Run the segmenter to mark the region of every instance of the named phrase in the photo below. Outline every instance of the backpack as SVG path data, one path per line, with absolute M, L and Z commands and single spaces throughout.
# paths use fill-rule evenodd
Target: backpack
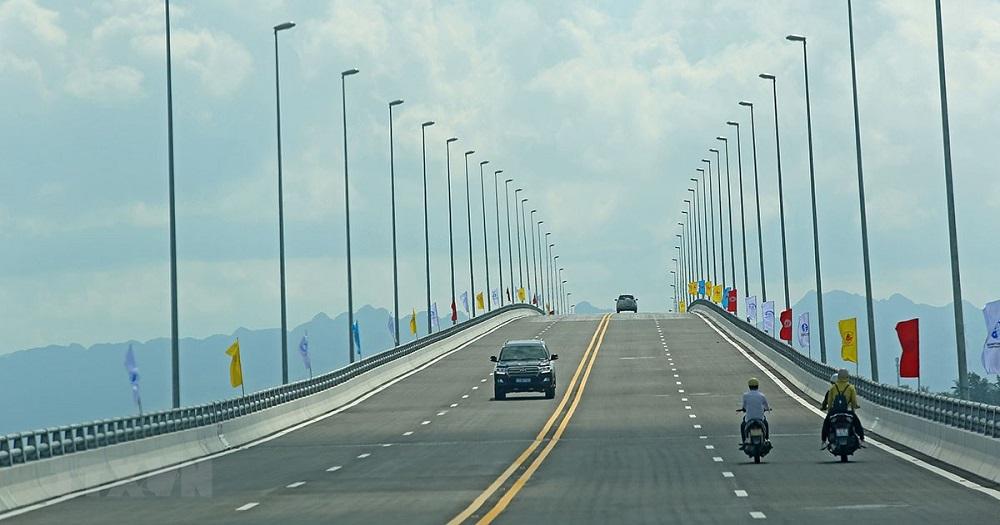
M 842 392 L 835 384 L 834 388 L 837 392 L 836 396 L 835 396 L 831 405 L 831 413 L 845 413 L 849 411 L 848 401 L 845 395 L 846 389 Z

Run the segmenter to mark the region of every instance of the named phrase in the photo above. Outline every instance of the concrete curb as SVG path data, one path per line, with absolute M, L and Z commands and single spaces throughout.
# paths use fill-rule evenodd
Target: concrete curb
M 1000 439 L 994 438 L 945 425 L 881 406 L 863 398 L 866 402 L 862 404 L 860 414 L 867 429 L 876 434 L 938 460 L 988 480 L 1000 483 Z M 791 361 L 748 334 L 730 320 L 729 315 L 721 315 L 713 310 L 695 305 L 692 309 L 709 317 L 726 333 L 771 366 L 814 401 L 820 404 L 830 384 L 802 370 Z
M 335 387 L 261 411 L 219 423 L 62 456 L 17 465 L 0 471 L 0 519 L 7 517 L 3 513 L 55 498 L 90 490 L 120 481 L 241 447 L 331 412 L 502 325 L 523 317 L 540 314 L 531 309 L 509 311 L 383 365 Z

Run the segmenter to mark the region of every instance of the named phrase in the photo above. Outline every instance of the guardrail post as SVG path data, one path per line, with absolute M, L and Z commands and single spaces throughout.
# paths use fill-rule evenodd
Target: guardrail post
M 0 436 L 0 466 L 9 466 L 12 464 L 11 451 L 11 446 L 9 440 L 6 436 Z

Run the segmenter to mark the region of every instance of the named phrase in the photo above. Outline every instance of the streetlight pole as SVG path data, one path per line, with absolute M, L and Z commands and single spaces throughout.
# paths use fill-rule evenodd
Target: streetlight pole
M 509 267 L 510 295 L 509 300 L 512 304 L 515 302 L 514 297 L 515 294 L 513 276 L 513 257 L 512 240 L 510 224 L 509 195 L 509 186 L 513 179 L 505 179 L 505 210 L 508 238 L 508 259 Z
M 353 331 L 354 326 L 353 293 L 351 259 L 349 197 L 349 181 L 348 160 L 346 114 L 346 77 L 359 73 L 359 69 L 351 69 L 341 72 L 342 88 L 343 145 L 344 149 L 344 164 L 346 235 L 347 286 L 348 298 L 348 315 L 349 327 L 348 331 L 349 347 L 349 362 L 354 363 L 355 355 Z
M 491 303 L 489 266 L 488 247 L 487 216 L 485 205 L 485 197 L 484 166 L 489 163 L 488 159 L 480 162 L 481 198 L 481 202 L 483 218 L 484 246 L 484 262 L 486 282 L 485 283 L 484 293 L 487 307 L 487 311 L 491 311 L 492 307 Z
M 531 239 L 531 251 L 532 255 L 531 272 L 533 275 L 533 280 L 529 280 L 535 285 L 532 291 L 532 303 L 537 303 L 537 296 L 539 288 L 538 279 L 536 248 L 536 228 L 535 213 L 537 213 L 537 208 L 530 211 L 529 217 L 531 221 L 530 225 Z
M 524 277 L 523 273 L 524 267 L 522 263 L 521 225 L 523 221 L 523 212 L 518 210 L 523 210 L 522 202 L 519 198 L 518 193 L 524 190 L 518 187 L 515 191 L 515 224 L 517 236 L 516 237 L 517 242 L 519 285 L 518 290 L 511 295 L 516 295 L 520 293 L 520 289 L 524 289 Z
M 755 132 L 754 107 L 751 102 L 742 101 L 737 104 L 750 108 L 752 145 L 753 157 L 755 198 L 756 210 L 759 263 L 760 267 L 762 303 L 767 301 L 766 290 L 765 271 L 763 251 L 761 219 L 759 191 L 759 185 L 757 155 Z
M 692 256 L 692 245 L 691 241 L 692 237 L 690 233 L 690 219 L 691 201 L 685 198 L 684 202 L 688 204 L 688 210 L 680 210 L 684 218 L 680 224 L 682 227 L 682 237 L 687 242 L 681 242 L 686 248 L 685 258 L 687 269 L 685 276 L 685 285 L 695 280 L 693 277 L 696 270 L 694 268 L 695 261 Z M 691 302 L 691 293 L 687 292 L 688 301 Z M 689 290 L 689 288 L 684 289 Z
M 450 147 L 452 143 L 458 140 L 455 136 L 446 140 L 447 187 L 448 205 L 449 252 L 450 258 L 451 298 L 452 317 L 453 325 L 457 324 L 457 310 L 455 284 L 454 243 L 453 229 L 452 206 L 451 176 L 450 167 Z M 398 339 L 398 323 L 396 323 L 397 341 Z M 398 299 L 397 301 L 397 315 L 398 317 Z
M 560 304 L 561 302 L 559 295 L 558 282 L 556 287 L 553 291 L 553 301 L 556 306 L 554 307 L 557 311 L 557 313 L 565 313 L 564 305 Z M 553 282 L 556 282 L 556 277 L 558 262 L 560 255 L 555 255 L 552 260 L 552 264 L 551 271 Z
M 779 198 L 779 209 L 781 236 L 782 254 L 784 281 L 784 289 L 785 309 L 790 308 L 790 303 L 788 277 L 785 220 L 783 194 L 783 183 L 781 163 L 779 125 L 777 108 L 776 87 L 776 76 L 768 74 L 759 74 L 760 78 L 771 81 L 774 106 L 775 136 Z
M 725 146 L 726 172 L 727 178 L 726 182 L 727 190 L 727 200 L 729 223 L 730 259 L 732 282 L 734 289 L 738 281 L 735 268 L 735 255 L 733 229 L 732 212 L 731 185 L 731 179 L 728 138 L 720 136 L 716 140 L 721 140 Z
M 742 239 L 742 251 L 744 275 L 744 291 L 743 296 L 748 298 L 749 294 L 748 273 L 746 246 L 745 218 L 742 167 L 741 140 L 740 135 L 740 123 L 733 121 L 727 121 L 727 125 L 736 127 L 739 188 L 740 220 L 740 227 Z
M 520 212 L 522 229 L 524 234 L 524 276 L 528 286 L 531 284 L 531 276 L 529 268 L 528 251 L 528 224 L 525 217 L 525 203 L 529 200 L 526 198 L 521 198 L 521 208 Z M 527 301 L 527 296 L 525 298 Z
M 720 265 L 722 269 L 722 280 L 721 284 L 724 286 L 726 282 L 725 261 L 725 255 L 724 228 L 723 223 L 724 219 L 721 178 L 721 159 L 720 150 L 710 147 L 709 151 L 716 154 L 717 160 L 716 165 L 719 211 L 719 236 L 720 258 Z
M 165 35 L 166 39 L 167 100 L 168 154 L 169 225 L 170 265 L 171 321 L 171 365 L 172 387 L 172 402 L 173 408 L 180 408 L 179 338 L 178 311 L 177 258 L 176 235 L 175 192 L 172 93 L 172 73 L 169 0 L 164 0 L 166 29 Z
M 286 22 L 273 27 L 275 55 L 275 86 L 277 146 L 278 204 L 279 232 L 279 273 L 280 295 L 281 333 L 282 384 L 288 384 L 287 327 L 286 290 L 284 240 L 283 204 L 283 182 L 281 128 L 280 97 L 278 32 L 289 29 L 296 25 L 292 22 Z
M 689 227 L 692 231 L 692 241 L 688 243 L 690 244 L 695 254 L 695 265 L 697 278 L 693 280 L 700 280 L 703 274 L 703 261 L 701 252 L 700 233 L 700 228 L 698 222 L 698 209 L 697 205 L 698 199 L 698 179 L 692 178 L 689 180 L 695 183 L 694 188 L 688 188 L 688 191 L 692 193 L 691 198 L 691 202 L 689 202 Z
M 402 104 L 403 100 L 398 99 L 388 103 L 389 118 L 390 170 L 391 208 L 393 261 L 393 265 L 394 313 L 393 312 L 394 338 L 395 346 L 399 346 L 400 342 L 399 322 L 398 324 L 399 311 L 398 274 L 397 245 L 397 234 L 396 225 L 394 159 L 393 124 L 393 107 Z
M 427 121 L 421 124 L 422 146 L 423 186 L 424 209 L 425 243 L 426 292 L 426 304 L 428 335 L 433 332 L 433 328 L 431 316 L 431 274 L 429 256 L 429 217 L 428 204 L 427 181 L 426 158 L 426 131 L 427 127 L 434 125 L 434 121 Z
M 551 249 L 554 245 L 549 243 L 549 237 L 552 232 L 546 232 L 544 238 L 544 242 L 543 246 L 547 246 L 546 253 L 546 260 L 543 266 L 545 276 L 548 281 L 548 287 L 546 290 L 543 300 L 545 307 L 546 315 L 548 314 L 550 301 L 552 293 L 552 289 L 553 283 L 550 270 L 551 254 Z
M 811 106 L 809 84 L 806 37 L 797 35 L 789 35 L 785 38 L 791 42 L 802 42 L 805 88 L 808 145 L 810 173 L 810 181 L 812 216 L 812 222 L 814 241 L 814 257 L 817 292 L 817 309 L 819 325 L 820 351 L 821 362 L 827 363 L 823 299 L 823 290 L 822 286 L 817 212 L 815 176 L 811 115 Z
M 702 159 L 702 162 L 707 163 L 707 170 L 702 171 L 703 181 L 703 200 L 705 200 L 706 211 L 706 229 L 707 227 L 706 239 L 707 243 L 710 235 L 712 271 L 712 279 L 713 283 L 718 283 L 717 261 L 716 254 L 714 211 L 712 208 L 714 201 L 712 198 L 712 187 L 711 176 L 712 172 L 710 159 Z M 709 219 L 711 223 L 710 229 L 708 226 Z
M 954 197 L 950 140 L 950 130 L 948 112 L 944 51 L 943 46 L 943 26 L 940 0 L 935 0 L 937 49 L 944 151 L 946 196 L 948 214 L 949 236 L 954 311 L 960 394 L 963 399 L 969 399 L 962 297 Z
M 499 209 L 498 192 L 498 175 L 504 171 L 502 170 L 496 170 L 494 173 L 494 186 L 495 206 L 497 230 L 497 258 L 498 268 L 499 286 L 500 304 L 497 306 L 503 306 L 504 302 L 504 290 L 502 270 L 502 247 Z
M 877 384 L 879 380 L 874 320 L 874 312 L 867 227 L 867 215 L 866 210 L 859 114 L 856 64 L 853 29 L 852 1 L 848 0 L 847 4 L 848 10 L 849 33 L 852 79 L 852 87 L 857 168 L 859 191 L 860 222 L 862 238 L 863 261 L 866 293 L 866 307 L 870 354 L 872 378 Z
M 466 186 L 467 208 L 467 215 L 469 242 L 469 258 L 470 280 L 470 299 L 472 303 L 471 310 L 471 314 L 474 319 L 476 311 L 474 276 L 473 249 L 473 242 L 471 222 L 471 206 L 470 187 L 468 166 L 469 156 L 475 153 L 474 149 L 465 152 L 465 172 Z
M 544 306 L 545 286 L 544 274 L 542 271 L 543 266 L 542 262 L 542 258 L 544 254 L 544 249 L 542 243 L 542 237 L 541 226 L 545 221 L 538 221 L 535 227 L 537 232 L 538 254 L 536 271 L 536 275 L 539 283 L 538 294 L 538 305 L 540 308 Z

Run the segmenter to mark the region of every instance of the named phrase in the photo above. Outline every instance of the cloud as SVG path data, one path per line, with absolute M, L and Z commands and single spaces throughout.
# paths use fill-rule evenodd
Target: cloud
M 115 103 L 135 98 L 141 95 L 144 76 L 142 72 L 134 68 L 120 65 L 114 65 L 103 68 L 97 68 L 89 64 L 80 64 L 66 76 L 66 88 L 69 93 L 80 98 Z
M 240 90 L 253 70 L 253 58 L 244 46 L 229 35 L 223 32 L 201 29 L 199 30 L 179 30 L 171 32 L 172 61 L 180 70 L 192 73 L 197 77 L 206 93 L 211 96 L 218 98 L 232 95 Z M 138 53 L 148 58 L 165 56 L 165 40 L 162 34 L 146 34 L 134 38 L 133 43 Z
M 0 5 L 0 26 L 5 32 L 12 26 L 18 26 L 32 34 L 40 43 L 52 46 L 64 46 L 67 42 L 67 34 L 59 24 L 59 12 L 41 7 L 35 0 L 9 0 Z

